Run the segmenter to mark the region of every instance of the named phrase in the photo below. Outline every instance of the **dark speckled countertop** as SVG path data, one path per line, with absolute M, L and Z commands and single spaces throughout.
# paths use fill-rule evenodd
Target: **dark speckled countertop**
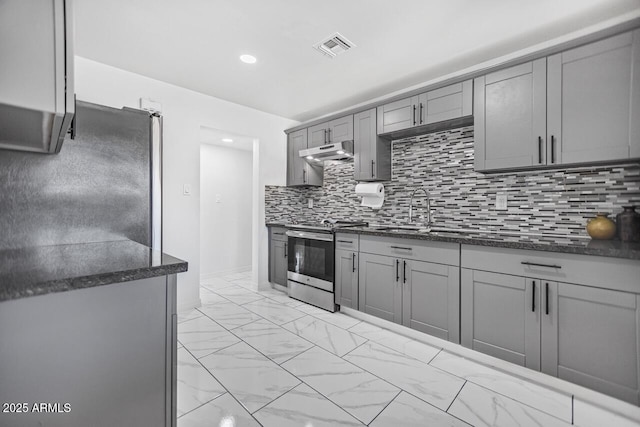
M 378 230 L 374 227 L 335 228 L 336 232 L 366 235 L 449 242 L 463 244 L 530 250 L 588 255 L 640 260 L 640 243 L 626 243 L 615 240 L 603 241 L 580 238 L 530 235 L 514 235 L 510 234 L 467 232 L 463 231 L 454 233 L 433 231 L 429 232 L 423 232 L 407 230 L 393 231 Z M 279 226 L 286 227 L 293 224 L 281 223 L 267 223 L 266 226 Z
M 25 248 L 0 251 L 0 301 L 8 300 L 85 288 L 173 274 L 187 271 L 188 266 L 186 262 L 129 240 L 107 242 L 58 245 Z

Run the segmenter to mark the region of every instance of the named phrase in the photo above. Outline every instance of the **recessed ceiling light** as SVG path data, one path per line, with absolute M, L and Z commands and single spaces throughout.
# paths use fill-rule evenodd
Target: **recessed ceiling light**
M 229 138 L 223 138 L 222 141 L 228 143 L 234 142 L 233 141 L 233 139 Z
M 312 157 L 314 156 L 309 156 L 311 155 L 305 157 L 308 159 L 311 160 L 315 159 Z
M 253 64 L 257 62 L 257 61 L 256 57 L 246 54 L 244 54 L 240 56 L 240 60 L 245 63 L 249 64 Z

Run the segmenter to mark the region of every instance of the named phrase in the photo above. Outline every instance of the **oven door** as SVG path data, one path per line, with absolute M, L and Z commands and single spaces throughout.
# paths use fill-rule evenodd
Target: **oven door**
M 287 231 L 288 241 L 288 279 L 329 291 L 333 293 L 334 269 L 334 248 L 333 235 L 330 233 L 321 233 L 293 230 Z

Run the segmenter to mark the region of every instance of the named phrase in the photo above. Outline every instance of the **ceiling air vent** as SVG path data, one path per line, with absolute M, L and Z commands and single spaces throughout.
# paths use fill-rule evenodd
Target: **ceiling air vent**
M 321 42 L 313 46 L 317 50 L 327 56 L 332 58 L 356 46 L 355 44 L 350 41 L 345 37 L 339 33 L 335 33 L 325 39 Z

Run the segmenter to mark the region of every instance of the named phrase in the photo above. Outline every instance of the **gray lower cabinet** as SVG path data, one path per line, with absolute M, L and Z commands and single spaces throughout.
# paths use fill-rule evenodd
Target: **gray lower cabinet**
M 308 148 L 307 128 L 299 131 L 293 132 L 288 135 L 287 156 L 287 186 L 322 186 L 323 178 L 323 168 L 318 166 L 312 166 L 304 159 L 299 156 L 299 151 Z
M 2 426 L 29 426 L 44 425 L 52 427 L 97 426 L 176 426 L 176 369 L 177 359 L 176 276 L 170 275 L 0 302 L 0 402 L 29 403 L 29 411 L 21 413 L 1 413 Z M 59 409 L 49 412 L 33 412 L 31 407 L 38 402 L 60 405 Z M 69 403 L 68 412 L 63 408 Z
M 391 179 L 391 141 L 381 138 L 377 135 L 376 126 L 377 118 L 376 109 L 375 108 L 353 115 L 354 155 L 354 176 L 356 181 L 382 181 Z
M 640 97 L 640 30 L 635 30 L 548 57 L 548 107 L 547 114 L 549 163 L 564 164 L 618 160 L 640 157 Z
M 403 287 L 402 324 L 409 327 L 452 342 L 459 342 L 459 267 L 411 260 L 402 260 L 402 277 Z
M 402 289 L 400 281 L 400 262 L 398 258 L 360 252 L 359 273 L 359 297 L 358 306 L 360 311 L 397 323 L 402 323 Z
M 285 287 L 287 286 L 288 239 L 285 233 L 287 229 L 274 227 L 270 229 L 269 252 L 269 281 Z
M 335 303 L 339 305 L 351 308 L 358 309 L 358 272 L 359 256 L 357 251 L 338 249 L 335 252 Z

